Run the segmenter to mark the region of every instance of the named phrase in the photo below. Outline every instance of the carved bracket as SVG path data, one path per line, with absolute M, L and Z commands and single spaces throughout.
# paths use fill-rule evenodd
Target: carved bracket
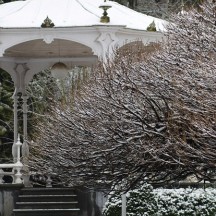
M 54 41 L 55 35 L 53 30 L 49 29 L 41 29 L 41 37 L 42 37 L 44 42 L 48 44 L 50 44 Z
M 113 32 L 102 32 L 99 37 L 98 37 L 96 41 L 97 41 L 101 44 L 102 48 L 102 55 L 104 59 L 104 61 L 107 55 L 108 54 L 110 58 L 118 41 L 118 38 L 117 38 L 115 33 Z

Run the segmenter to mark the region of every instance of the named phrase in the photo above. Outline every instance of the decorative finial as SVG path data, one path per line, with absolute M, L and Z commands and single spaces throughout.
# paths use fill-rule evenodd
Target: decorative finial
M 107 10 L 112 7 L 112 6 L 107 3 L 106 0 L 104 0 L 104 4 L 103 4 L 98 7 L 104 10 L 103 15 L 100 20 L 100 22 L 105 23 L 109 23 L 110 21 L 110 17 L 108 15 Z
M 47 17 L 41 25 L 42 28 L 51 28 L 55 26 L 51 19 L 49 19 L 48 15 Z
M 151 23 L 150 24 L 147 28 L 146 30 L 148 31 L 152 31 L 153 32 L 157 31 L 156 28 L 155 22 L 154 21 Z

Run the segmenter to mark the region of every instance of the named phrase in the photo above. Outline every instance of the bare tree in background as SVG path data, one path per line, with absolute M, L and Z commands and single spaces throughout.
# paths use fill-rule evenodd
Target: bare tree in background
M 59 176 L 64 183 L 69 184 L 83 183 L 88 184 L 94 184 L 101 181 L 105 181 L 111 184 L 117 184 L 124 181 L 129 189 L 142 180 L 153 183 L 171 182 L 181 180 L 193 174 L 200 180 L 215 181 L 216 155 L 216 54 L 215 38 L 216 32 L 215 19 L 215 5 L 206 3 L 200 12 L 193 10 L 183 15 L 177 15 L 173 18 L 172 23 L 167 28 L 166 39 L 152 55 L 146 57 L 145 50 L 139 46 L 134 49 L 122 49 L 123 51 L 117 51 L 114 61 L 107 64 L 105 68 L 101 64 L 96 69 L 91 77 L 73 98 L 73 103 L 70 102 L 71 94 L 68 95 L 68 101 L 61 102 L 57 101 L 51 105 L 50 112 L 42 123 L 37 126 L 39 131 L 36 142 L 31 147 L 31 168 L 45 173 L 49 168 Z
M 116 0 L 116 2 L 127 6 L 133 9 L 143 13 L 149 15 L 161 18 L 168 19 L 172 13 L 178 13 L 184 10 L 182 9 L 187 10 L 191 8 L 199 8 L 202 3 L 209 0 Z

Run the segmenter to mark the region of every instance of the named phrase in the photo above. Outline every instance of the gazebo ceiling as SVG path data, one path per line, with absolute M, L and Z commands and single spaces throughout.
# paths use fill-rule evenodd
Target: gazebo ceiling
M 93 52 L 92 52 L 91 48 L 79 43 L 71 41 L 59 39 L 55 39 L 52 43 L 48 44 L 43 41 L 42 39 L 37 39 L 39 40 L 28 41 L 11 47 L 6 50 L 5 49 L 4 57 L 15 57 L 36 58 L 40 58 L 61 57 L 86 57 L 93 56 Z

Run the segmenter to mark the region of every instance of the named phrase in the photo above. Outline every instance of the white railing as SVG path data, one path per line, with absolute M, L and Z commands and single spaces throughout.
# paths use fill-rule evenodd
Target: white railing
M 3 177 L 6 176 L 11 176 L 13 179 L 13 184 L 21 184 L 23 183 L 21 170 L 23 167 L 23 165 L 20 160 L 20 155 L 22 143 L 20 141 L 20 137 L 18 134 L 18 140 L 15 145 L 15 146 L 17 153 L 17 157 L 13 159 L 17 161 L 15 163 L 7 164 L 0 164 L 0 184 L 3 184 L 4 182 Z M 2 169 L 7 169 L 9 168 L 13 170 L 11 172 L 7 172 Z

